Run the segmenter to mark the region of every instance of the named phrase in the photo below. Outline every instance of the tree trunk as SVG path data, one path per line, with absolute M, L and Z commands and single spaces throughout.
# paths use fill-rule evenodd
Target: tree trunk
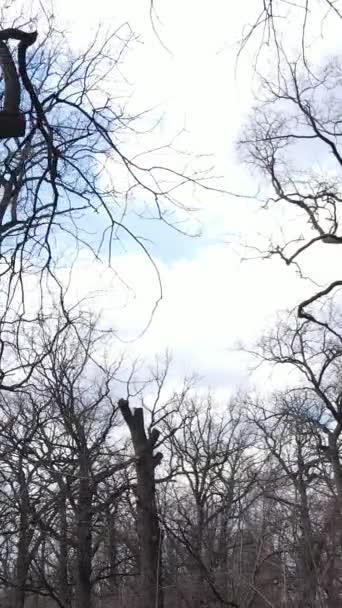
M 315 606 L 318 582 L 313 539 L 313 534 L 310 516 L 307 493 L 307 486 L 304 478 L 305 466 L 301 442 L 297 438 L 297 445 L 298 475 L 296 484 L 300 500 L 300 522 L 302 530 L 302 536 L 299 549 L 300 563 L 300 571 L 298 579 L 300 581 L 298 603 L 298 608 L 305 608 L 308 606 Z
M 340 515 L 342 516 L 342 468 L 340 460 L 339 449 L 337 443 L 339 436 L 340 432 L 334 432 L 329 434 L 329 444 L 328 455 L 330 459 L 332 465 L 334 476 L 334 482 L 339 502 Z
M 59 595 L 64 608 L 71 608 L 71 600 L 70 587 L 68 577 L 68 540 L 67 535 L 68 527 L 67 523 L 66 500 L 65 491 L 61 487 L 60 506 L 59 510 L 60 526 L 59 557 Z
M 143 408 L 135 408 L 133 415 L 127 400 L 119 399 L 119 406 L 123 417 L 129 428 L 136 458 L 137 488 L 137 527 L 139 543 L 140 587 L 139 608 L 163 608 L 163 597 L 161 585 L 161 535 L 156 502 L 155 479 L 155 467 L 160 463 L 162 456 L 159 452 L 155 456 L 153 452 L 160 433 L 154 428 L 149 438 L 145 434 Z
M 14 597 L 13 608 L 24 608 L 26 592 L 26 583 L 30 560 L 29 553 L 29 549 L 33 534 L 29 519 L 29 507 L 30 509 L 29 496 L 25 476 L 22 469 L 19 474 L 20 494 L 20 512 L 19 533 L 17 549 L 16 572 L 16 580 L 14 592 Z M 19 462 L 20 469 L 22 465 Z
M 92 603 L 91 596 L 92 549 L 92 494 L 87 455 L 85 450 L 80 456 L 80 463 L 79 474 L 80 474 L 79 487 L 77 525 L 77 574 L 76 597 L 76 608 L 91 608 Z
M 16 566 L 16 586 L 14 592 L 14 608 L 24 608 L 25 602 L 26 588 L 25 590 L 29 564 L 28 553 L 30 540 L 28 537 L 28 530 L 26 522 L 27 518 L 28 517 L 20 515 L 20 527 L 18 545 L 18 550 Z
M 108 559 L 109 569 L 109 577 L 108 584 L 111 595 L 112 601 L 116 601 L 118 594 L 117 565 L 117 543 L 115 523 L 116 509 L 114 509 L 114 513 L 111 512 L 109 504 L 107 511 L 106 516 L 108 535 L 107 542 Z
M 206 604 L 205 582 L 202 564 L 205 558 L 203 552 L 204 514 L 203 506 L 200 504 L 199 497 L 196 497 L 196 517 L 194 522 L 193 545 L 193 549 L 194 555 L 192 569 L 193 574 L 192 587 L 192 599 L 193 605 L 203 608 Z

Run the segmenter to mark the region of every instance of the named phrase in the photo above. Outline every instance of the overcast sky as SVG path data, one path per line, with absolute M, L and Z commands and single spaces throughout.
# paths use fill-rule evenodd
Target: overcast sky
M 194 370 L 205 377 L 206 383 L 223 394 L 246 382 L 246 366 L 243 358 L 232 350 L 237 341 L 253 342 L 269 324 L 276 311 L 296 304 L 302 296 L 310 292 L 313 286 L 299 280 L 294 271 L 275 261 L 241 262 L 243 243 L 252 243 L 257 234 L 272 231 L 279 220 L 259 211 L 258 204 L 252 200 L 207 192 L 201 196 L 202 210 L 198 215 L 203 231 L 202 239 L 187 239 L 159 224 L 144 226 L 144 236 L 152 240 L 150 248 L 160 270 L 164 292 L 163 299 L 147 332 L 135 343 L 134 339 L 144 329 L 158 292 L 156 278 L 148 260 L 129 246 L 112 264 L 132 289 L 124 291 L 107 271 L 85 263 L 81 274 L 78 270 L 74 278 L 77 295 L 102 288 L 103 294 L 97 301 L 105 316 L 117 329 L 122 340 L 131 342 L 124 347 L 149 359 L 168 348 L 172 349 L 178 375 Z M 185 124 L 188 135 L 180 141 L 194 156 L 205 153 L 212 156 L 207 162 L 214 167 L 213 173 L 224 176 L 222 184 L 229 191 L 253 194 L 259 185 L 238 160 L 234 143 L 253 103 L 251 57 L 246 51 L 235 72 L 237 42 L 246 19 L 256 14 L 259 0 L 231 4 L 228 0 L 189 0 L 157 1 L 156 6 L 161 22 L 156 24 L 160 37 L 172 54 L 164 50 L 152 29 L 149 12 L 149 0 L 97 1 L 93 3 L 82 3 L 59 0 L 60 13 L 68 23 L 74 43 L 81 46 L 99 21 L 115 25 L 128 22 L 139 38 L 126 59 L 123 72 L 132 87 L 131 108 L 138 111 L 153 107 L 164 117 L 152 138 L 155 145 L 167 143 Z M 332 272 L 336 261 L 329 250 L 322 262 L 322 252 L 317 249 L 308 264 L 325 283 L 327 264 Z M 131 229 L 137 228 L 132 217 Z

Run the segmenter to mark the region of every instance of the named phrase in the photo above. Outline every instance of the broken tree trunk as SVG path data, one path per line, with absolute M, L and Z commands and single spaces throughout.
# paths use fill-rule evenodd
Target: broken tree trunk
M 163 601 L 161 584 L 161 536 L 156 501 L 155 478 L 155 468 L 161 461 L 162 457 L 161 453 L 154 454 L 154 449 L 158 441 L 159 433 L 155 428 L 147 437 L 144 426 L 144 413 L 142 408 L 135 408 L 133 414 L 127 400 L 120 399 L 118 404 L 122 415 L 129 429 L 136 459 L 137 489 L 136 487 L 137 501 L 137 527 L 139 543 L 140 583 L 139 608 L 163 608 Z

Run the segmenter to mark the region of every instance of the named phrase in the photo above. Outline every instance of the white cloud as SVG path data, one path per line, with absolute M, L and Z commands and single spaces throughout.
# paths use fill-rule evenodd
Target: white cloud
M 190 259 L 179 259 L 167 265 L 159 263 L 163 284 L 164 297 L 158 307 L 148 331 L 137 342 L 133 341 L 147 323 L 154 302 L 158 295 L 158 283 L 146 259 L 139 255 L 135 256 L 126 255 L 113 260 L 113 265 L 132 290 L 125 290 L 119 280 L 108 270 L 101 273 L 93 266 L 76 267 L 72 283 L 73 290 L 69 297 L 81 297 L 92 291 L 103 289 L 103 296 L 96 299 L 95 305 L 101 307 L 107 324 L 117 329 L 123 343 L 117 345 L 128 350 L 132 356 L 138 356 L 151 361 L 156 353 L 161 353 L 168 348 L 172 349 L 176 367 L 180 376 L 194 371 L 204 376 L 206 384 L 222 389 L 247 380 L 246 360 L 234 350 L 238 341 L 249 343 L 256 340 L 262 330 L 272 322 L 276 310 L 290 305 L 308 293 L 309 285 L 301 282 L 291 269 L 286 272 L 279 261 L 241 263 L 231 249 L 222 245 L 212 245 L 201 249 Z
M 235 76 L 236 41 L 246 17 L 246 3 L 234 4 L 217 0 L 200 4 L 197 0 L 155 2 L 163 23 L 158 30 L 164 42 L 173 51 L 173 57 L 163 50 L 152 30 L 149 18 L 149 1 L 127 0 L 113 3 L 107 0 L 83 4 L 59 0 L 60 10 L 66 15 L 78 45 L 89 36 L 89 24 L 95 25 L 98 19 L 119 23 L 126 19 L 142 37 L 141 42 L 129 55 L 123 70 L 135 87 L 130 107 L 140 110 L 160 104 L 157 112 L 165 112 L 161 126 L 152 136 L 143 136 L 132 144 L 133 148 L 149 147 L 150 141 L 164 142 L 185 124 L 188 130 L 186 145 L 194 154 L 212 153 L 216 174 L 224 173 L 226 189 L 234 191 L 256 192 L 257 186 L 238 164 L 234 150 L 234 139 L 251 102 L 251 67 L 248 53 L 242 57 L 237 80 Z M 219 243 L 219 237 L 228 233 L 236 235 L 242 232 L 251 243 L 258 230 L 265 234 L 274 229 L 274 222 L 266 213 L 256 214 L 257 206 L 252 203 L 228 197 L 220 197 L 209 192 L 201 194 L 202 217 L 213 244 L 204 243 L 185 258 L 159 263 L 165 296 L 157 310 L 148 332 L 137 342 L 130 345 L 131 352 L 150 358 L 168 347 L 172 348 L 179 374 L 195 370 L 206 375 L 208 383 L 221 389 L 245 378 L 245 360 L 230 350 L 237 340 L 250 341 L 256 339 L 264 326 L 270 323 L 277 309 L 295 305 L 302 296 L 311 292 L 312 284 L 300 282 L 294 271 L 275 261 L 261 263 L 257 261 L 241 264 L 232 247 Z M 132 339 L 140 333 L 148 320 L 153 303 L 158 296 L 158 283 L 150 265 L 144 256 L 129 254 L 113 259 L 113 267 L 132 289 L 128 290 L 107 270 L 100 272 L 97 265 L 84 265 L 75 271 L 72 296 L 88 293 L 88 289 L 103 290 L 103 295 L 98 297 L 96 306 L 102 309 L 106 319 L 118 330 L 121 337 Z M 320 280 L 327 281 L 327 265 L 332 275 L 338 263 L 335 250 L 316 248 L 308 264 L 308 270 L 313 271 Z M 260 2 L 253 0 L 248 3 L 247 12 L 251 13 Z

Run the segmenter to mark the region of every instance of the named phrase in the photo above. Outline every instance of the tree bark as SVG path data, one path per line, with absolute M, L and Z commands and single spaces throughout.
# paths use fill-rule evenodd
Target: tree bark
M 27 485 L 24 472 L 21 469 L 22 465 L 19 461 L 19 474 L 20 496 L 20 510 L 19 535 L 17 549 L 16 572 L 16 580 L 14 592 L 14 608 L 24 608 L 25 602 L 27 576 L 30 562 L 29 549 L 33 534 L 32 528 L 30 527 L 29 514 L 30 505 L 29 496 Z
M 59 552 L 59 594 L 64 607 L 67 608 L 71 608 L 71 597 L 68 576 L 68 539 L 67 535 L 68 529 L 66 505 L 66 497 L 64 489 L 61 488 L 60 505 L 59 509 L 60 529 Z
M 77 608 L 91 608 L 92 604 L 91 591 L 92 551 L 92 501 L 93 497 L 89 475 L 88 458 L 87 459 L 86 448 L 80 456 L 79 478 L 78 512 L 77 519 L 77 572 L 76 605 Z
M 133 415 L 130 409 L 128 401 L 120 399 L 119 404 L 120 410 L 130 432 L 136 459 L 137 489 L 137 501 L 136 505 L 137 511 L 137 527 L 139 543 L 140 587 L 139 608 L 163 608 L 163 596 L 161 584 L 161 536 L 156 501 L 155 476 L 155 467 L 160 463 L 162 456 L 159 452 L 154 456 L 154 448 L 158 440 L 159 433 L 155 428 L 149 437 L 145 435 L 143 408 L 135 408 Z

